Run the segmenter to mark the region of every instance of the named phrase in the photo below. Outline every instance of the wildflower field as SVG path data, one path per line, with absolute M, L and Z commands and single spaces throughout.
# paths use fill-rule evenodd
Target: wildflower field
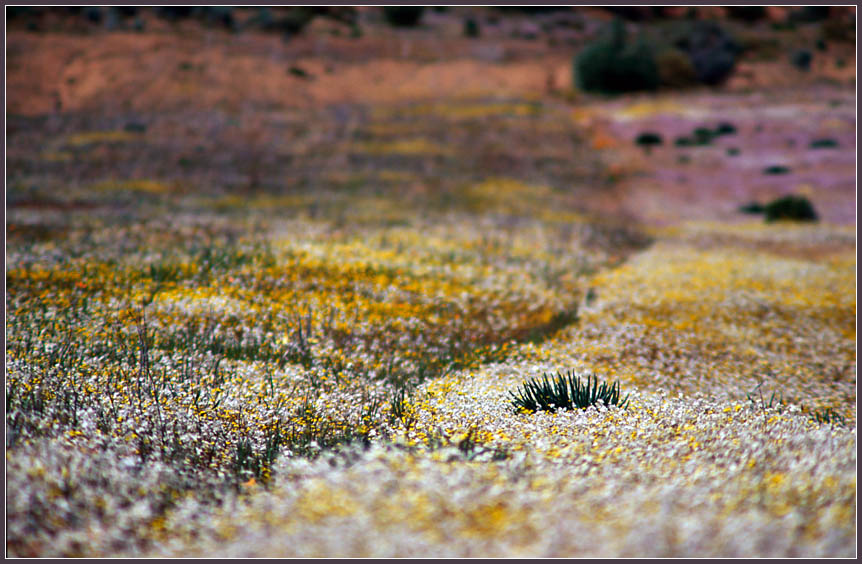
M 648 99 L 585 100 L 576 107 L 555 97 L 489 96 L 289 109 L 258 106 L 192 113 L 188 110 L 139 111 L 96 119 L 82 110 L 52 117 L 8 115 L 6 219 L 6 552 L 12 557 L 856 557 L 856 228 L 846 184 L 855 185 L 855 96 L 837 87 L 799 105 L 796 91 L 774 93 L 774 114 L 759 115 L 760 97 L 734 93 L 716 101 L 698 93 L 661 105 Z M 566 372 L 618 387 L 623 406 L 598 402 L 584 409 L 525 409 L 512 400 L 527 381 Z M 736 212 L 746 196 L 778 195 L 779 180 L 759 174 L 770 157 L 793 161 L 792 187 L 805 189 L 825 215 L 819 223 L 766 222 Z M 665 127 L 677 131 L 725 119 L 731 106 L 738 133 L 733 142 L 752 162 L 738 166 L 724 147 L 654 149 L 648 156 L 631 142 L 638 130 Z M 807 149 L 815 121 L 841 141 L 832 153 Z M 796 148 L 765 136 L 762 129 L 806 137 Z M 719 197 L 711 203 L 697 185 L 701 178 Z

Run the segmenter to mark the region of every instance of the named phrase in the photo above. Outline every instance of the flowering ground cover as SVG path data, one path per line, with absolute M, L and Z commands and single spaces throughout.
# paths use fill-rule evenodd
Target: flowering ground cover
M 493 102 L 377 109 L 358 135 L 335 139 L 350 158 L 338 175 L 327 164 L 332 148 L 308 143 L 306 157 L 286 171 L 304 178 L 290 195 L 267 190 L 271 170 L 260 174 L 262 187 L 184 189 L 196 173 L 182 179 L 120 178 L 105 171 L 125 171 L 156 155 L 162 137 L 110 128 L 41 141 L 23 134 L 12 142 L 17 175 L 10 191 L 7 262 L 7 453 L 11 486 L 7 502 L 10 554 L 100 555 L 149 545 L 169 509 L 188 495 L 205 505 L 222 503 L 224 496 L 250 482 L 271 485 L 276 459 L 311 457 L 340 445 L 389 442 L 397 427 L 413 416 L 413 392 L 428 379 L 508 358 L 516 344 L 541 341 L 576 319 L 587 277 L 646 244 L 650 237 L 619 223 L 585 216 L 574 195 L 531 180 L 504 176 L 473 177 L 457 159 L 439 160 L 440 121 L 476 127 L 480 118 L 496 132 L 507 128 L 551 136 L 564 111 L 531 103 Z M 387 140 L 406 124 L 422 142 L 407 144 Z M 65 174 L 81 179 L 62 190 L 41 187 L 62 184 Z M 557 126 L 557 134 L 577 150 L 577 138 Z M 49 153 L 22 150 L 30 143 L 52 145 Z M 85 173 L 76 168 L 89 158 L 101 160 Z M 519 159 L 551 159 L 535 149 Z M 79 151 L 72 159 L 55 159 L 54 152 Z M 553 162 L 544 173 L 550 179 L 562 168 Z M 445 182 L 427 186 L 443 169 Z M 44 170 L 31 164 L 32 158 L 50 163 Z
M 854 253 L 845 251 L 826 260 L 788 259 L 755 250 L 704 251 L 691 244 L 692 230 L 671 241 L 656 246 L 621 268 L 593 279 L 599 293 L 578 322 L 541 344 L 520 344 L 508 359 L 428 381 L 413 394 L 407 416 L 396 422 L 391 443 L 345 451 L 314 462 L 281 459 L 276 470 L 286 481 L 268 491 L 252 485 L 226 508 L 201 515 L 195 501 L 179 506 L 155 555 L 210 554 L 212 550 L 235 556 L 684 556 L 852 556 L 855 551 L 856 486 Z M 527 376 L 556 371 L 561 365 L 619 380 L 631 394 L 628 406 L 529 414 L 513 409 L 508 396 Z M 846 230 L 789 228 L 782 234 L 792 240 L 823 236 L 839 242 L 853 234 Z M 752 226 L 747 238 L 761 242 L 775 234 Z M 830 425 L 816 416 L 834 410 Z
M 505 555 L 850 555 L 855 534 L 855 234 L 845 227 L 690 223 L 641 235 L 581 213 L 564 194 L 509 177 L 462 182 L 457 204 L 401 206 L 371 193 L 346 199 L 248 194 L 241 208 L 232 195 L 177 195 L 156 181 L 101 182 L 79 189 L 82 202 L 136 197 L 145 204 L 120 220 L 106 213 L 26 205 L 11 209 L 12 238 L 7 257 L 7 550 L 16 555 L 208 554 L 308 556 Z M 620 382 L 629 405 L 533 414 L 516 411 L 509 395 L 527 378 L 570 368 Z M 620 257 L 653 238 L 659 241 L 619 266 Z M 376 129 L 385 136 L 395 119 Z M 379 157 L 392 158 L 377 140 Z

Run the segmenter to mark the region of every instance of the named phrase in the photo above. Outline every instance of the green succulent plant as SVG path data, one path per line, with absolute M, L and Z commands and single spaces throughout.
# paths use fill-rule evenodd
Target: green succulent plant
M 569 371 L 564 375 L 559 372 L 554 377 L 544 373 L 541 379 L 533 378 L 523 383 L 521 388 L 514 393 L 510 391 L 511 402 L 516 409 L 522 409 L 532 413 L 541 410 L 553 412 L 559 409 L 582 409 L 597 404 L 601 401 L 604 405 L 616 405 L 622 408 L 626 406 L 628 401 L 628 395 L 621 401 L 619 381 L 610 386 L 606 383 L 599 384 L 597 376 L 587 375 L 586 382 L 582 382 L 579 376 L 573 371 Z

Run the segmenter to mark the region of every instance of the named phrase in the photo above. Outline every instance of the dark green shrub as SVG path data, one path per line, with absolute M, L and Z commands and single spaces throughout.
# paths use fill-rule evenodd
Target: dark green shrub
M 103 18 L 103 14 L 102 7 L 98 6 L 86 6 L 83 11 L 84 16 L 89 22 L 97 24 L 102 22 Z
M 190 6 L 163 6 L 156 8 L 157 16 L 170 21 L 176 21 L 192 17 L 194 7 Z
M 723 135 L 728 135 L 735 134 L 737 131 L 736 127 L 732 124 L 728 122 L 721 122 L 714 131 L 714 135 L 718 136 Z
M 288 37 L 299 34 L 314 19 L 316 15 L 313 9 L 309 7 L 299 6 L 290 8 L 282 18 L 274 22 L 273 26 L 278 30 L 284 32 Z
M 697 145 L 707 145 L 711 143 L 714 137 L 714 132 L 710 129 L 706 127 L 697 127 L 693 132 L 694 140 Z
M 579 376 L 572 371 L 568 371 L 565 376 L 558 372 L 553 379 L 549 379 L 548 375 L 544 373 L 541 380 L 533 378 L 523 384 L 521 389 L 517 390 L 517 394 L 510 392 L 511 402 L 516 409 L 522 409 L 532 413 L 539 409 L 552 412 L 558 409 L 565 409 L 586 408 L 597 404 L 601 401 L 605 405 L 617 405 L 622 408 L 627 404 L 628 396 L 620 402 L 620 392 L 619 381 L 609 387 L 605 382 L 599 386 L 597 376 L 592 377 L 587 376 L 586 383 L 582 383 Z
M 568 6 L 562 5 L 543 5 L 533 6 L 511 5 L 504 5 L 502 6 L 493 6 L 494 9 L 500 12 L 507 13 L 505 12 L 514 13 L 533 14 L 548 13 L 556 11 L 566 11 L 572 9 Z
M 771 165 L 773 166 L 766 167 L 763 171 L 764 174 L 775 175 L 787 174 L 790 172 L 790 168 L 780 165 Z
M 817 221 L 818 217 L 810 201 L 804 197 L 791 195 L 779 198 L 767 204 L 764 209 L 766 222 L 770 222 L 782 220 L 801 221 Z
M 765 212 L 765 206 L 758 202 L 751 202 L 738 208 L 740 212 L 750 214 L 761 214 Z
M 810 143 L 810 147 L 813 149 L 834 148 L 838 146 L 838 142 L 833 139 L 829 138 L 823 138 L 814 140 Z
M 795 31 L 797 28 L 797 22 L 790 20 L 784 21 L 775 21 L 771 23 L 771 28 L 776 31 Z
M 829 43 L 838 42 L 844 42 L 851 43 L 855 41 L 856 28 L 855 23 L 855 18 L 851 21 L 841 18 L 831 18 L 826 20 L 821 24 L 820 31 L 820 36 L 822 40 Z
M 608 36 L 591 44 L 575 57 L 573 63 L 577 86 L 583 90 L 610 94 L 646 90 L 653 90 L 657 88 L 660 81 L 658 69 L 650 44 L 641 39 L 636 45 L 627 45 L 625 27 L 621 20 L 614 20 Z
M 134 17 L 138 16 L 140 9 L 135 6 L 116 6 L 112 8 L 119 16 L 124 18 L 129 17 Z
M 17 19 L 34 15 L 38 11 L 34 8 L 29 6 L 8 6 L 6 9 L 7 20 L 11 21 Z
M 736 156 L 740 154 L 740 150 L 736 147 L 732 147 L 727 149 L 726 154 L 729 156 Z
M 761 20 L 766 17 L 766 10 L 764 6 L 729 6 L 725 8 L 730 18 L 750 22 Z
M 220 25 L 231 30 L 235 30 L 238 25 L 234 16 L 233 7 L 229 6 L 210 6 L 202 8 L 202 16 L 206 21 Z
M 695 128 L 690 136 L 684 136 L 678 137 L 675 141 L 676 146 L 681 147 L 702 146 L 711 144 L 715 137 L 723 135 L 736 134 L 736 127 L 727 122 L 722 122 L 715 130 L 702 126 Z
M 810 51 L 806 49 L 795 50 L 791 55 L 791 62 L 794 66 L 803 71 L 807 71 L 810 70 L 812 55 Z
M 472 38 L 476 38 L 480 36 L 480 29 L 478 21 L 474 18 L 470 17 L 464 20 L 464 36 Z
M 644 148 L 647 153 L 649 153 L 652 147 L 660 145 L 663 143 L 663 139 L 658 133 L 652 132 L 643 132 L 637 136 L 635 143 Z
M 144 123 L 136 121 L 130 121 L 124 125 L 124 131 L 132 133 L 144 133 L 147 129 L 147 125 Z
M 386 6 L 382 9 L 386 20 L 390 25 L 398 27 L 414 27 L 418 25 L 422 17 L 425 8 L 421 6 Z
M 267 31 L 271 31 L 276 29 L 276 21 L 271 9 L 266 7 L 257 8 L 255 15 L 247 20 L 245 25 L 246 27 L 255 26 Z
M 312 76 L 305 70 L 299 66 L 293 65 L 288 68 L 288 73 L 299 78 L 308 79 Z
M 737 55 L 741 50 L 737 42 L 717 23 L 708 21 L 699 21 L 688 27 L 682 35 L 676 39 L 675 46 L 688 54 L 695 70 L 695 74 L 700 82 L 709 85 L 718 85 L 728 78 L 735 67 Z
M 830 12 L 830 7 L 828 6 L 804 6 L 790 12 L 789 17 L 790 21 L 802 23 L 818 22 L 829 18 Z
M 689 56 L 681 50 L 674 48 L 660 50 L 656 56 L 656 63 L 658 68 L 660 83 L 663 86 L 671 88 L 685 88 L 697 85 L 698 81 L 694 67 Z
M 622 19 L 633 21 L 643 21 L 651 19 L 654 15 L 651 7 L 645 6 L 610 6 L 603 8 L 607 11 Z

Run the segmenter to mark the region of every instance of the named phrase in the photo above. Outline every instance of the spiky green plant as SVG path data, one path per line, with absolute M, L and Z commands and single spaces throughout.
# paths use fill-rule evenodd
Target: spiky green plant
M 542 379 L 533 378 L 526 382 L 513 394 L 510 390 L 511 401 L 516 409 L 522 409 L 532 413 L 540 409 L 553 412 L 557 409 L 565 409 L 586 408 L 603 401 L 604 405 L 616 405 L 622 408 L 626 406 L 628 399 L 628 395 L 621 401 L 620 386 L 618 381 L 609 386 L 603 382 L 600 386 L 597 376 L 587 375 L 586 382 L 582 383 L 580 377 L 573 371 L 569 371 L 564 375 L 557 371 L 556 377 L 550 378 L 548 374 L 543 373 Z
M 815 411 L 811 413 L 811 419 L 820 424 L 827 424 L 841 426 L 846 426 L 846 419 L 840 414 L 829 408 L 826 409 L 821 411 Z

